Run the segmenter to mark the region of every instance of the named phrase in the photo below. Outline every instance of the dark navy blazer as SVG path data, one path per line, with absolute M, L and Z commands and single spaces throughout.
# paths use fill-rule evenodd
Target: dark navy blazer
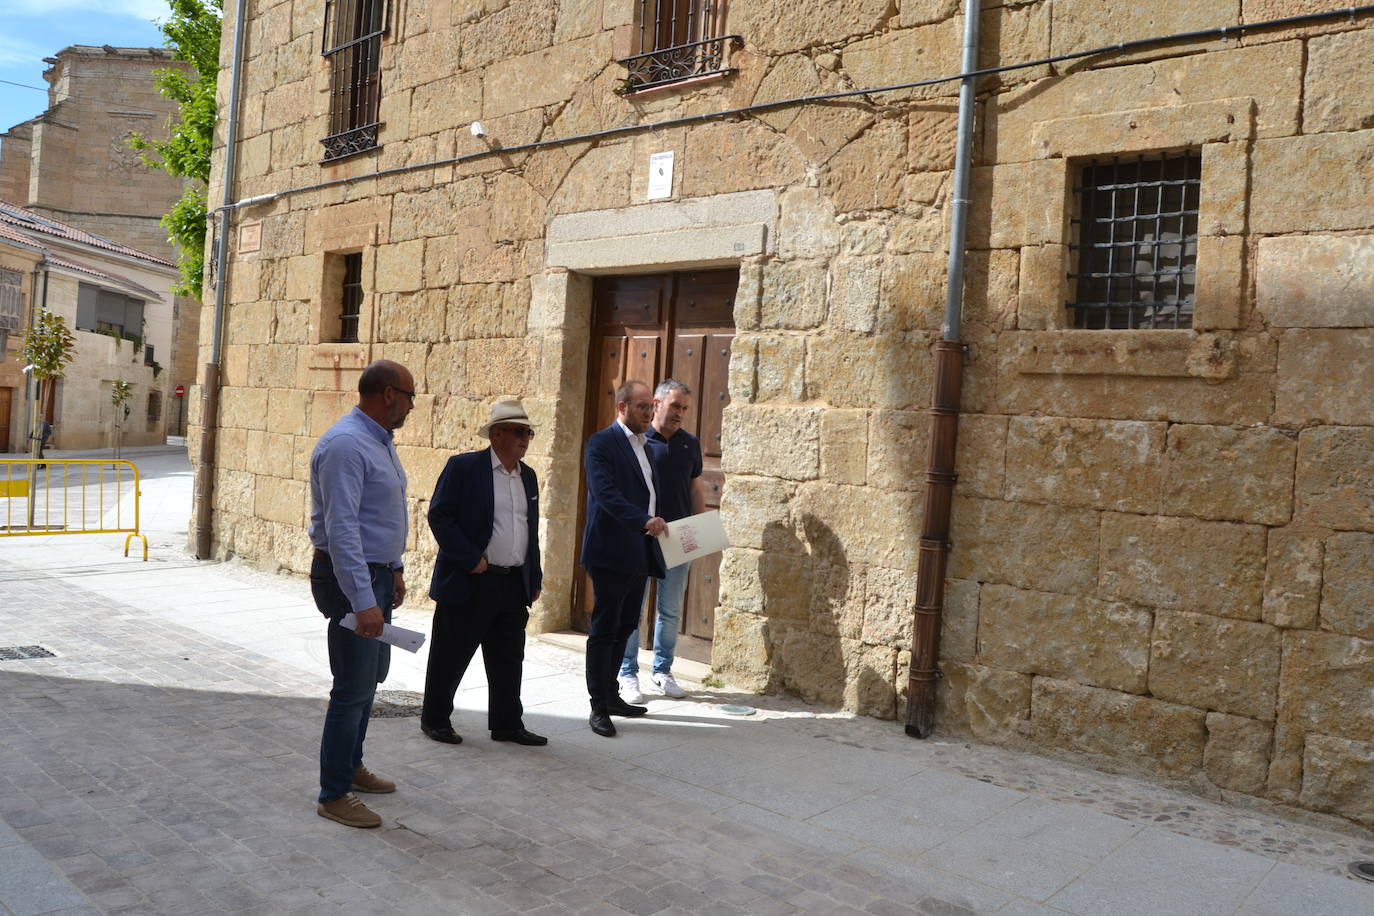
M 430 588 L 430 597 L 439 603 L 452 604 L 469 600 L 475 589 L 473 569 L 478 563 L 492 535 L 494 524 L 494 492 L 491 448 L 461 454 L 451 457 L 437 482 L 428 513 L 428 521 L 439 547 Z M 526 559 L 521 571 L 527 605 L 543 584 L 538 537 L 538 491 L 536 473 L 521 461 L 520 470 L 526 496 L 529 535 Z
M 633 448 L 620 425 L 614 423 L 589 437 L 584 454 L 584 466 L 587 482 L 586 524 L 583 535 L 581 561 L 583 566 L 603 568 L 628 575 L 664 577 L 666 571 L 659 543 L 645 532 L 644 526 L 650 517 L 648 513 L 649 491 Z M 650 464 L 656 492 L 660 483 Z

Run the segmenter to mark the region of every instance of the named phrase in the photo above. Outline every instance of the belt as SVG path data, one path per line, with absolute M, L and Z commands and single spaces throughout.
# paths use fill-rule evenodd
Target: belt
M 485 571 L 499 575 L 508 575 L 517 573 L 524 567 L 520 566 L 499 566 L 488 563 Z
M 315 547 L 314 554 L 314 559 L 317 561 L 326 562 L 332 564 L 332 558 L 328 552 Z M 369 567 L 380 567 L 391 568 L 390 563 L 379 563 L 369 562 L 365 565 Z

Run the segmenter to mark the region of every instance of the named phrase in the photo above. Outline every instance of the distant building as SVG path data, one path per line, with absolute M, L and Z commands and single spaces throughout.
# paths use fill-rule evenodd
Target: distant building
M 159 93 L 153 72 L 161 68 L 190 69 L 189 63 L 173 60 L 167 49 L 74 45 L 44 60 L 52 66 L 43 75 L 49 86 L 48 108 L 41 114 L 0 134 L 0 200 L 75 228 L 101 235 L 167 262 L 176 262 L 176 253 L 159 221 L 181 194 L 184 182 L 143 164 L 127 142 L 135 134 L 165 138 L 168 119 L 176 115 L 176 104 Z M 189 387 L 193 383 L 200 305 L 195 299 L 178 297 L 170 303 L 173 327 L 170 346 L 157 357 L 173 373 L 169 381 Z
M 163 359 L 171 359 L 173 327 L 171 287 L 179 274 L 168 261 L 30 211 L 0 202 L 0 339 L 9 338 L 0 369 L 0 450 L 27 451 L 30 423 L 26 422 L 24 378 L 18 352 L 22 331 L 31 322 L 33 309 L 42 307 L 64 318 L 77 339 L 76 358 L 40 409 L 53 426 L 52 448 L 85 449 L 111 446 L 114 415 L 110 395 L 114 380 L 130 382 L 133 392 L 128 417 L 123 419 L 121 441 L 126 446 L 164 443 L 170 414 L 174 420 L 178 406 L 168 400 L 173 387 Z

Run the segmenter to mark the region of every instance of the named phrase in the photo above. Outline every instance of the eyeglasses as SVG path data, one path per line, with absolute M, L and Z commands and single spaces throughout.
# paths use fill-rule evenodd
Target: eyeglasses
M 527 438 L 532 439 L 536 432 L 531 428 L 520 426 L 497 426 L 493 429 L 510 433 L 520 438 Z
M 416 396 L 416 392 L 406 390 L 394 385 L 386 386 L 397 392 L 405 395 L 413 402 Z

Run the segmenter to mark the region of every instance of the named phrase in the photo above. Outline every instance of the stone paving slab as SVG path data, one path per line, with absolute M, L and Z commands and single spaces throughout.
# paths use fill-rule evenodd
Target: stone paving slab
M 649 718 L 626 723 L 615 741 L 589 733 L 579 653 L 531 640 L 524 693 L 529 726 L 552 737 L 548 748 L 526 749 L 485 740 L 485 688 L 475 662 L 454 719 L 467 741 L 456 749 L 423 739 L 414 718 L 375 719 L 368 738 L 368 764 L 399 782 L 397 794 L 368 799 L 386 822 L 380 831 L 349 830 L 313 814 L 319 731 L 329 682 L 322 627 L 303 581 L 187 559 L 177 494 L 190 492 L 176 458 L 153 452 L 145 478 L 153 551 L 149 564 L 118 556 L 121 545 L 56 537 L 0 542 L 0 643 L 45 645 L 58 657 L 0 663 L 0 913 L 368 913 L 830 913 L 1013 914 L 1226 913 L 1374 913 L 1374 886 L 1342 876 L 1347 861 L 1374 858 L 1370 835 L 1293 823 L 1273 812 L 1232 808 L 1161 786 L 1004 749 L 941 739 L 914 742 L 893 724 L 815 709 L 795 700 L 698 689 L 688 701 L 651 697 Z M 395 652 L 391 689 L 419 690 L 426 658 Z M 730 718 L 718 706 L 743 700 L 759 707 L 751 719 Z M 427 630 L 427 614 L 405 608 L 400 621 Z

